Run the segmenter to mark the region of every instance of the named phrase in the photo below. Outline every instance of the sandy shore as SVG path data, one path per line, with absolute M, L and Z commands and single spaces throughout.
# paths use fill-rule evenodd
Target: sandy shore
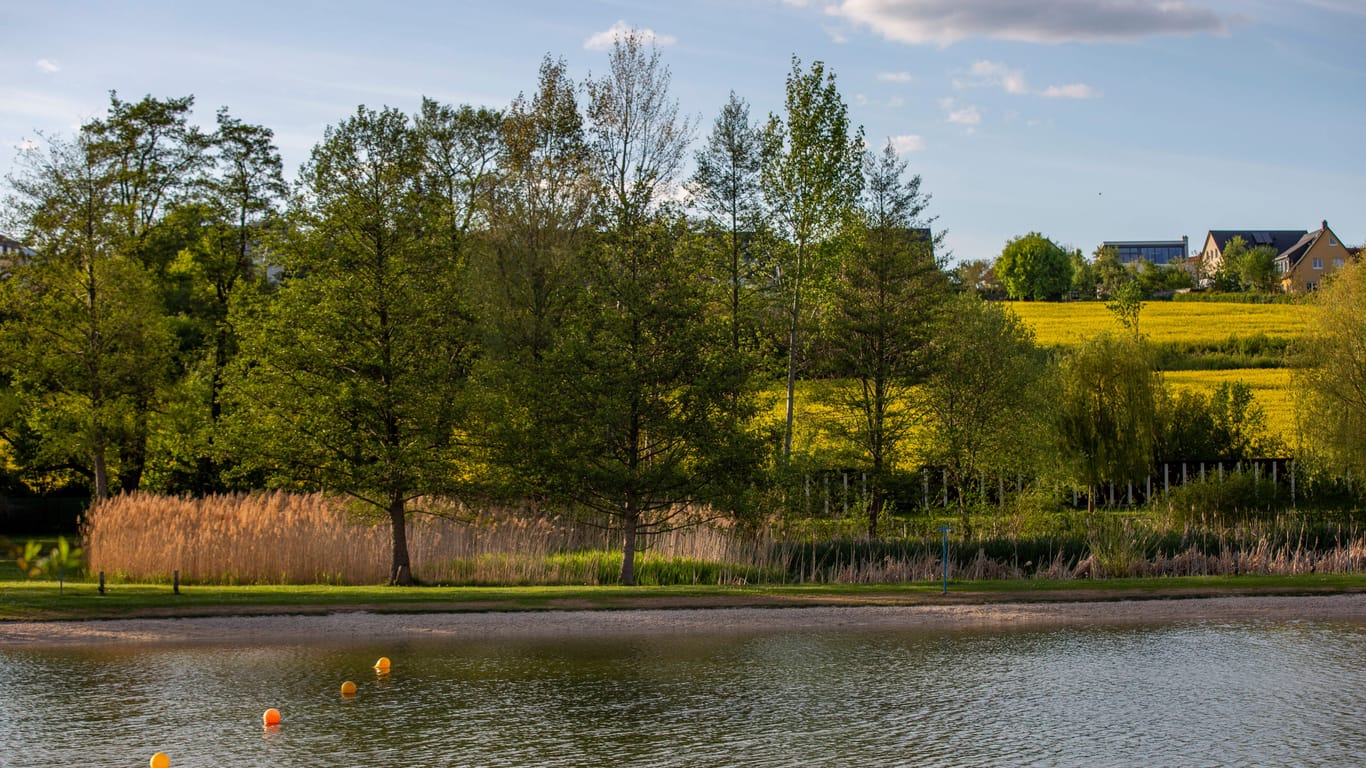
M 1366 593 L 1319 596 L 1248 596 L 1103 602 L 777 608 L 744 608 L 430 613 L 400 614 L 351 611 L 312 615 L 221 616 L 197 618 L 142 618 L 86 621 L 0 622 L 0 647 L 140 645 L 216 645 L 392 642 L 396 641 L 619 637 L 723 633 L 741 634 L 843 630 L 915 630 L 931 632 L 992 629 L 1218 623 L 1314 621 L 1366 622 Z

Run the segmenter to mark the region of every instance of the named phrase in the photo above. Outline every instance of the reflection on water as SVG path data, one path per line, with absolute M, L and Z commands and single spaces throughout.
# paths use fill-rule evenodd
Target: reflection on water
M 1146 766 L 1337 766 L 1358 764 L 1366 753 L 1366 626 L 1303 623 L 966 634 L 831 631 L 660 639 L 424 644 L 378 647 L 163 648 L 66 651 L 0 650 L 0 764 L 13 766 L 144 765 L 153 752 L 167 751 L 175 768 L 234 766 Z M 263 730 L 260 717 L 268 706 L 282 710 L 282 727 Z M 394 658 L 393 673 L 379 677 L 370 667 L 380 654 Z M 342 680 L 355 680 L 361 689 L 353 700 L 338 695 Z

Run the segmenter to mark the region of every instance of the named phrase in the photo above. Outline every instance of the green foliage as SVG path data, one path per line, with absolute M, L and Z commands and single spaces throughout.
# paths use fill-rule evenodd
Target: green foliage
M 1072 287 L 1072 258 L 1066 251 L 1049 239 L 1035 231 L 1026 235 L 1014 238 L 1008 242 L 996 262 L 995 273 L 1011 299 L 1046 300 L 1055 300 L 1062 297 Z
M 1147 350 L 1137 341 L 1107 335 L 1092 338 L 1060 362 L 1060 396 L 1055 410 L 1062 457 L 1072 478 L 1083 487 L 1093 490 L 1104 481 L 1120 481 L 1140 478 L 1147 472 L 1155 439 L 1157 404 L 1161 385 L 1159 375 L 1154 372 Z M 1088 493 L 1088 504 L 1094 506 L 1094 493 Z
M 861 463 L 871 474 L 872 493 L 868 511 L 868 535 L 875 536 L 885 496 L 883 481 L 897 459 L 913 423 L 913 414 L 906 404 L 914 386 L 926 378 L 932 368 L 932 339 L 949 295 L 949 285 L 933 254 L 934 240 L 920 229 L 929 198 L 920 191 L 920 176 L 906 178 L 906 166 L 889 142 L 880 156 L 865 159 L 866 193 L 856 239 L 846 249 L 826 331 L 836 340 L 834 356 L 841 373 L 857 380 L 857 387 L 840 389 L 832 404 L 845 415 L 842 432 L 863 454 Z
M 1121 285 L 1110 294 L 1111 300 L 1106 304 L 1106 308 L 1112 312 L 1120 323 L 1136 340 L 1140 338 L 1140 330 L 1139 323 L 1143 302 L 1144 291 L 1140 284 L 1134 280 Z
M 1215 524 L 1231 525 L 1252 521 L 1268 521 L 1278 516 L 1289 502 L 1287 489 L 1279 487 L 1268 477 L 1257 477 L 1251 472 L 1227 473 L 1222 479 L 1207 477 L 1203 480 L 1193 480 L 1171 490 L 1167 504 L 1175 521 L 1182 523 L 1207 526 Z
M 75 579 L 81 576 L 85 568 L 84 551 L 63 537 L 58 537 L 52 547 L 45 549 L 45 543 L 35 540 L 28 540 L 22 547 L 14 546 L 11 553 L 14 557 L 16 568 L 28 578 L 42 578 L 55 579 L 60 578 Z
M 772 113 L 763 133 L 760 184 L 780 234 L 790 239 L 794 247 L 783 251 L 777 273 L 787 329 L 787 400 L 783 447 L 783 457 L 791 455 L 798 351 L 811 307 L 820 305 L 820 290 L 829 279 L 834 263 L 827 252 L 817 246 L 838 234 L 855 208 L 862 184 L 863 129 L 851 130 L 845 105 L 836 87 L 834 73 L 827 73 L 823 62 L 814 62 L 806 73 L 795 55 L 786 82 L 785 119 Z
M 1315 297 L 1314 325 L 1296 354 L 1295 389 L 1301 404 L 1300 415 L 1308 452 L 1319 461 L 1339 471 L 1351 471 L 1359 477 L 1366 476 L 1366 356 L 1361 351 L 1366 348 L 1366 267 L 1356 260 L 1339 269 Z

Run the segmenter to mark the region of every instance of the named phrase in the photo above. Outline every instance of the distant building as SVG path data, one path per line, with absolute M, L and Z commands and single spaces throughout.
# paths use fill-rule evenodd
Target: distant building
M 1321 287 L 1324 277 L 1342 267 L 1348 259 L 1356 257 L 1354 250 L 1345 246 L 1324 220 L 1320 229 L 1306 233 L 1290 247 L 1281 252 L 1275 262 L 1283 290 L 1288 293 L 1302 293 L 1316 290 Z
M 0 234 L 0 270 L 8 271 L 11 266 L 24 263 L 36 254 L 34 250 L 7 236 Z
M 1228 244 L 1236 237 L 1241 238 L 1249 249 L 1268 245 L 1274 247 L 1278 254 L 1283 253 L 1293 247 L 1308 233 L 1304 230 L 1210 230 L 1205 238 L 1204 245 L 1198 256 L 1200 263 L 1199 274 L 1208 280 L 1219 270 L 1223 263 L 1223 254 Z
M 1104 241 L 1101 248 L 1112 249 L 1121 263 L 1127 265 L 1142 260 L 1156 266 L 1170 266 L 1183 265 L 1188 257 L 1188 237 L 1184 236 L 1179 240 L 1171 241 Z

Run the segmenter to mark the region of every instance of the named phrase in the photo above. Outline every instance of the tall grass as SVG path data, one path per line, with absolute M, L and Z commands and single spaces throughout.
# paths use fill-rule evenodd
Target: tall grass
M 309 583 L 376 584 L 387 579 L 390 553 L 389 527 L 351 511 L 342 500 L 320 496 L 272 493 L 188 499 L 139 494 L 116 497 L 89 510 L 84 530 L 90 570 L 126 580 L 169 580 L 174 570 L 185 583 Z M 1259 519 L 1195 517 L 1170 507 L 1155 506 L 1139 513 L 1104 512 L 1093 518 L 1069 512 L 1045 534 L 1036 525 L 973 523 L 978 537 L 950 541 L 950 579 L 1068 578 L 1366 572 L 1366 534 L 1354 524 L 1312 524 L 1290 514 Z M 942 568 L 939 538 L 925 534 L 934 521 L 928 518 L 908 528 L 906 538 L 889 540 L 815 535 L 815 529 L 788 525 L 757 534 L 703 524 L 651 537 L 636 561 L 637 577 L 641 584 L 838 583 L 897 583 L 938 580 Z M 409 540 L 415 578 L 428 583 L 499 585 L 616 583 L 621 556 L 619 532 L 529 508 L 474 511 L 456 506 L 448 516 L 417 515 L 410 525 Z
M 169 580 L 177 570 L 185 583 L 381 583 L 388 577 L 392 539 L 388 525 L 353 510 L 342 498 L 276 492 L 193 499 L 140 494 L 121 495 L 91 508 L 83 526 L 91 571 L 131 580 Z M 410 523 L 408 538 L 413 575 L 422 582 L 460 584 L 596 584 L 616 581 L 622 543 L 617 531 L 530 509 L 475 511 L 456 506 L 443 516 L 416 515 Z M 701 524 L 651 537 L 637 563 L 641 583 L 706 583 L 768 580 L 776 570 L 760 556 L 769 549 L 764 541 Z

